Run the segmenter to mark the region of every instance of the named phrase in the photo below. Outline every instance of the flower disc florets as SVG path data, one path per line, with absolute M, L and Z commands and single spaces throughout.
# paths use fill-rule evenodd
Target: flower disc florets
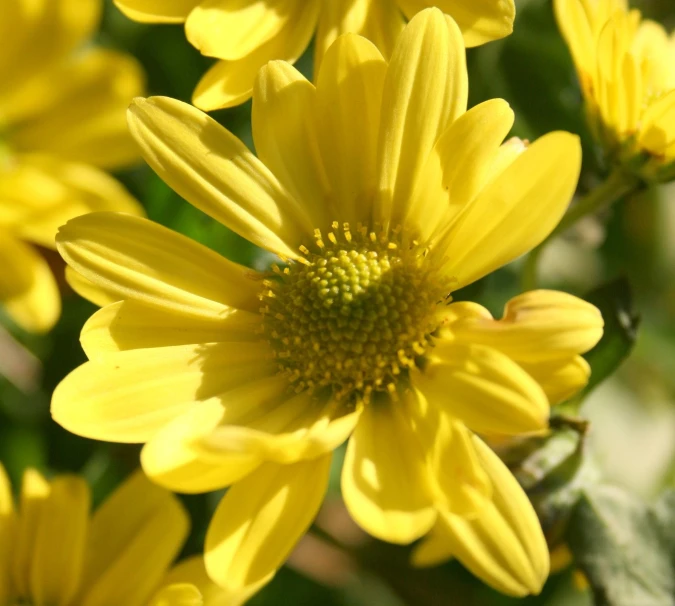
M 437 308 L 446 302 L 449 289 L 444 289 L 439 276 L 426 262 L 426 251 L 413 242 L 408 242 L 397 233 L 373 232 L 361 227 L 353 234 L 345 224 L 339 241 L 334 232 L 328 233 L 328 242 L 324 242 L 320 232 L 316 232 L 313 250 L 302 247 L 304 257 L 282 269 L 275 268 L 276 277 L 265 281 L 263 314 L 265 332 L 275 352 L 281 370 L 298 390 L 330 387 L 336 397 L 368 401 L 374 391 L 395 392 L 398 381 L 431 344 L 431 335 L 437 327 Z

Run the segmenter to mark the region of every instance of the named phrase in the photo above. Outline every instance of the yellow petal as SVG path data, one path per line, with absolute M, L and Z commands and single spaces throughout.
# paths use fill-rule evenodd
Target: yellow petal
M 346 34 L 335 41 L 326 54 L 317 78 L 318 134 L 320 149 L 332 188 L 340 220 L 355 224 L 360 221 L 368 225 L 371 221 L 372 209 L 377 189 L 377 145 L 383 84 L 387 66 L 382 56 L 375 46 L 364 38 L 351 34 Z
M 269 580 L 286 559 L 292 549 L 311 524 L 319 508 L 327 487 L 331 458 L 330 454 L 315 460 L 288 465 L 268 463 L 252 474 L 232 487 L 223 498 L 215 512 L 207 533 L 205 548 L 205 564 L 210 577 L 226 590 L 235 594 L 254 585 L 260 586 Z
M 185 559 L 170 570 L 164 581 L 165 584 L 176 583 L 190 583 L 198 588 L 204 599 L 205 606 L 239 606 L 245 603 L 248 598 L 258 591 L 265 583 L 251 586 L 244 590 L 232 593 L 220 587 L 210 579 L 206 571 L 203 557 L 199 555 Z
M 558 26 L 569 48 L 578 71 L 592 74 L 596 68 L 596 42 L 589 19 L 582 4 L 582 0 L 554 0 L 554 8 Z
M 385 78 L 378 148 L 378 156 L 380 200 L 379 220 L 386 225 L 400 223 L 405 216 L 408 202 L 428 156 L 439 137 L 456 118 L 466 111 L 468 89 L 464 43 L 457 25 L 437 9 L 428 9 L 413 18 L 399 38 Z
M 119 296 L 98 286 L 78 273 L 70 266 L 66 266 L 65 271 L 65 279 L 69 286 L 80 296 L 97 306 L 102 307 L 119 301 Z
M 141 453 L 141 461 L 144 471 L 154 482 L 174 491 L 189 493 L 200 493 L 221 489 L 238 481 L 253 471 L 261 463 L 261 459 L 252 453 L 234 453 L 226 460 L 205 459 L 193 444 L 200 436 L 205 435 L 214 430 L 225 417 L 225 409 L 220 401 L 214 399 L 206 402 L 195 403 L 183 414 L 160 429 L 144 447 Z
M 514 434 L 542 430 L 548 425 L 549 405 L 545 394 L 539 385 L 520 367 L 505 355 L 491 348 L 481 345 L 467 345 L 451 343 L 441 343 L 434 350 L 434 356 L 422 371 L 414 372 L 413 381 L 432 405 L 438 406 L 463 421 L 473 430 L 481 433 Z
M 651 153 L 656 154 L 662 154 L 666 148 L 675 143 L 675 90 L 673 90 L 649 106 L 643 115 L 638 142 L 641 147 Z
M 536 290 L 516 296 L 506 304 L 503 318 L 497 321 L 485 318 L 471 317 L 453 323 L 449 328 L 457 339 L 467 343 L 478 343 L 497 349 L 514 360 L 535 363 L 558 359 L 568 359 L 578 354 L 584 353 L 596 345 L 602 336 L 604 323 L 600 312 L 596 307 L 577 297 L 563 292 L 544 290 Z
M 244 144 L 207 115 L 187 104 L 168 98 L 155 97 L 148 99 L 135 99 L 129 110 L 129 128 L 140 146 L 146 160 L 159 176 L 181 196 L 245 238 L 271 251 L 290 258 L 297 258 L 297 248 L 313 234 L 311 220 L 304 209 L 283 188 L 278 181 Z
M 536 246 L 555 228 L 568 206 L 576 187 L 581 164 L 581 149 L 578 137 L 564 132 L 553 132 L 537 140 L 522 153 L 467 206 L 454 222 L 440 246 L 447 258 L 446 272 L 458 280 L 457 288 L 467 285 L 516 258 Z
M 193 94 L 193 104 L 203 110 L 207 111 L 236 106 L 251 97 L 256 73 L 271 60 L 281 60 L 293 63 L 301 56 L 309 44 L 314 32 L 319 10 L 323 8 L 320 2 L 311 2 L 295 15 L 277 35 L 242 58 L 232 61 L 219 61 L 203 76 Z
M 348 443 L 341 481 L 343 498 L 350 515 L 362 528 L 375 537 L 392 543 L 407 544 L 424 535 L 433 525 L 436 515 L 432 505 L 432 498 L 424 450 L 408 419 L 396 402 L 384 401 L 374 401 L 366 407 L 353 434 Z
M 202 245 L 165 227 L 145 219 L 117 213 L 92 213 L 70 221 L 60 229 L 57 238 L 57 249 L 69 265 L 86 278 L 111 293 L 185 316 L 214 320 L 225 317 L 232 307 L 257 310 L 257 285 L 250 279 L 251 271 L 228 260 Z
M 165 490 L 152 484 L 142 473 L 136 472 L 119 487 L 96 511 L 92 519 L 82 593 L 78 603 L 82 606 L 107 606 L 111 604 L 123 604 L 127 606 L 145 606 L 182 546 L 189 530 L 189 517 L 178 499 Z
M 569 359 L 555 360 L 533 363 L 518 362 L 520 366 L 540 384 L 552 406 L 565 401 L 585 387 L 591 374 L 591 369 L 588 363 L 580 356 L 575 356 Z
M 0 170 L 0 222 L 8 226 L 21 238 L 49 248 L 55 248 L 55 237 L 59 227 L 72 218 L 91 212 L 102 211 L 115 211 L 138 215 L 143 215 L 143 209 L 117 180 L 100 170 L 85 164 L 66 162 L 58 158 L 44 155 L 21 155 L 13 157 L 13 161 L 4 170 Z
M 12 129 L 9 138 L 12 148 L 22 151 L 39 151 L 55 155 L 68 160 L 109 168 L 124 166 L 137 161 L 140 155 L 126 127 L 125 110 L 132 98 L 144 93 L 144 76 L 139 63 L 131 56 L 115 51 L 103 49 L 93 49 L 80 55 L 72 62 L 47 74 L 20 93 L 29 101 L 35 98 L 50 100 L 35 115 L 23 120 Z M 13 103 L 23 103 L 23 99 L 16 99 Z
M 223 341 L 249 341 L 258 340 L 260 335 L 256 331 L 260 326 L 260 316 L 249 312 L 231 309 L 221 318 L 187 318 L 183 315 L 146 306 L 133 300 L 128 300 L 111 304 L 92 315 L 81 330 L 80 341 L 85 352 L 90 359 L 112 352 L 128 350 Z
M 34 604 L 38 606 L 46 605 L 63 606 L 70 604 L 78 591 L 81 580 L 85 546 L 89 523 L 90 494 L 88 486 L 82 478 L 75 476 L 59 476 L 52 482 L 49 495 L 42 505 L 35 539 L 30 581 L 31 595 Z
M 16 548 L 12 554 L 12 574 L 13 586 L 20 597 L 30 598 L 31 574 L 34 558 L 40 520 L 51 490 L 50 485 L 42 475 L 34 469 L 29 468 L 23 473 L 19 505 L 19 512 L 16 539 Z
M 513 124 L 514 114 L 506 101 L 494 99 L 474 107 L 461 116 L 440 136 L 426 162 L 422 175 L 418 180 L 404 219 L 405 224 L 416 224 L 421 238 L 425 240 L 436 230 L 441 222 L 445 223 L 455 216 L 466 204 L 470 203 L 479 191 L 483 188 L 490 173 L 500 145 Z
M 253 139 L 258 157 L 276 176 L 294 198 L 301 200 L 316 227 L 328 226 L 337 214 L 330 207 L 330 186 L 319 150 L 317 128 L 316 89 L 294 67 L 283 61 L 272 61 L 259 70 L 253 93 L 252 122 Z
M 179 23 L 184 21 L 190 12 L 201 0 L 114 0 L 115 5 L 129 18 L 139 22 L 156 23 Z
M 50 330 L 59 318 L 61 310 L 60 294 L 51 270 L 40 254 L 30 246 L 23 243 L 0 229 L 0 264 L 3 268 L 0 274 L 0 302 L 14 321 L 27 331 L 41 333 Z
M 450 560 L 453 556 L 447 536 L 447 533 L 442 526 L 442 522 L 437 522 L 430 532 L 417 543 L 414 547 L 411 556 L 411 564 L 415 567 L 421 568 L 435 566 Z
M 450 514 L 441 514 L 440 520 L 446 531 L 450 550 L 464 566 L 486 583 L 506 594 L 517 596 L 539 593 L 549 573 L 549 552 L 538 519 L 527 497 L 507 468 L 483 442 L 474 436 L 475 446 L 494 487 L 492 502 L 483 510 L 477 519 L 469 520 Z
M 0 462 L 0 603 L 9 603 L 11 588 L 11 564 L 16 555 L 16 550 L 18 545 L 16 536 L 17 528 L 17 523 L 13 500 L 11 484 L 4 467 Z
M 153 596 L 149 603 L 149 606 L 202 606 L 204 602 L 202 595 L 196 586 L 185 583 L 179 583 L 164 587 Z
M 267 343 L 250 343 L 243 342 L 188 345 L 158 348 L 151 350 L 131 350 L 107 355 L 84 364 L 67 376 L 54 391 L 52 402 L 52 416 L 60 424 L 73 433 L 96 439 L 121 442 L 145 442 L 152 438 L 162 427 L 201 401 L 217 396 L 250 379 L 273 374 L 276 369 Z
M 225 2 L 221 0 L 203 0 L 190 13 L 186 22 L 186 34 L 189 41 L 204 55 L 232 61 L 243 58 L 276 36 L 299 11 L 300 0 L 230 0 Z

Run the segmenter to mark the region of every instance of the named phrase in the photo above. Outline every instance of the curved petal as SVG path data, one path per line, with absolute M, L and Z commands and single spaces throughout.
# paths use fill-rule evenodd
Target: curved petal
M 65 266 L 65 277 L 66 281 L 73 291 L 83 298 L 100 307 L 103 307 L 119 301 L 120 297 L 96 285 L 82 276 L 69 266 Z
M 415 545 L 411 554 L 410 561 L 412 566 L 420 568 L 436 566 L 450 560 L 453 556 L 447 536 L 447 533 L 439 520 L 426 536 L 422 538 L 420 542 Z
M 664 153 L 666 149 L 675 143 L 675 90 L 672 90 L 657 101 L 651 104 L 643 114 L 638 141 L 640 147 L 654 154 L 660 154 Z
M 467 285 L 509 262 L 538 245 L 553 230 L 564 214 L 576 188 L 581 164 L 581 148 L 578 136 L 563 132 L 552 132 L 537 140 L 522 153 L 470 203 L 463 210 L 452 224 L 439 246 L 447 260 L 444 271 L 458 280 L 457 288 Z
M 78 56 L 72 61 L 49 72 L 18 93 L 22 96 L 13 100 L 12 104 L 28 108 L 35 103 L 34 99 L 46 99 L 41 108 L 34 108 L 34 114 L 14 124 L 9 136 L 11 146 L 19 151 L 38 151 L 58 156 L 68 160 L 109 168 L 117 168 L 137 161 L 141 155 L 126 127 L 125 112 L 130 100 L 144 92 L 144 75 L 139 63 L 130 55 L 107 49 L 92 49 Z
M 230 456 L 227 461 L 205 460 L 193 446 L 193 442 L 200 436 L 214 430 L 222 420 L 226 411 L 218 399 L 205 402 L 196 403 L 184 413 L 158 431 L 144 447 L 141 453 L 141 463 L 144 471 L 154 482 L 174 491 L 188 493 L 202 493 L 224 488 L 243 478 L 259 466 L 261 459 L 253 454 L 245 453 Z
M 575 356 L 569 359 L 555 360 L 532 363 L 519 362 L 520 366 L 531 376 L 536 380 L 544 391 L 552 407 L 553 406 L 565 401 L 581 390 L 588 382 L 591 372 L 590 366 L 582 356 Z
M 548 575 L 549 569 L 549 552 L 536 514 L 522 489 L 506 467 L 499 459 L 482 441 L 474 436 L 474 442 L 482 463 L 492 482 L 494 489 L 493 498 L 476 519 L 470 520 L 442 512 L 439 517 L 439 526 L 445 530 L 449 549 L 458 560 L 480 579 L 501 592 L 516 596 L 539 593 Z
M 0 169 L 0 224 L 6 225 L 21 238 L 48 248 L 54 248 L 58 227 L 75 217 L 95 211 L 115 211 L 138 215 L 144 215 L 142 207 L 117 180 L 100 170 L 88 165 L 63 161 L 57 157 L 42 155 L 17 155 L 7 168 Z
M 481 345 L 468 345 L 442 342 L 433 350 L 434 355 L 425 366 L 423 371 L 416 371 L 412 377 L 414 385 L 418 387 L 431 404 L 437 406 L 463 421 L 473 430 L 481 433 L 514 434 L 538 431 L 547 427 L 549 412 L 549 403 L 541 387 L 519 366 L 505 355 L 491 348 Z
M 191 317 L 214 320 L 224 319 L 232 308 L 257 309 L 257 284 L 249 278 L 255 275 L 252 271 L 229 261 L 203 245 L 149 220 L 117 213 L 92 213 L 72 220 L 60 228 L 56 241 L 58 250 L 67 263 L 83 276 L 121 299 L 132 299 L 150 306 Z
M 428 157 L 420 177 L 417 182 L 403 220 L 405 224 L 412 222 L 416 223 L 421 239 L 426 240 L 444 223 L 449 221 L 468 204 L 485 185 L 491 170 L 500 145 L 513 125 L 514 115 L 506 100 L 494 99 L 475 106 L 455 120 L 440 137 Z
M 36 530 L 30 577 L 31 597 L 38 604 L 71 604 L 80 586 L 85 556 L 85 545 L 89 528 L 90 490 L 85 481 L 80 476 L 58 476 L 52 481 L 49 494 L 43 505 Z
M 273 38 L 246 56 L 233 61 L 219 61 L 202 77 L 193 94 L 194 105 L 206 111 L 235 106 L 247 100 L 251 96 L 256 75 L 265 64 L 273 60 L 282 60 L 293 63 L 300 57 L 309 44 L 313 35 L 321 6 L 321 2 L 311 2 L 292 18 L 284 28 Z
M 345 504 L 351 516 L 362 528 L 375 537 L 392 543 L 407 544 L 424 535 L 434 523 L 436 516 L 432 503 L 432 497 L 424 451 L 408 419 L 399 407 L 397 402 L 384 402 L 374 401 L 365 407 L 358 424 L 348 443 L 341 479 L 342 492 Z
M 92 519 L 81 595 L 77 603 L 83 606 L 106 606 L 110 604 L 123 604 L 127 606 L 144 606 L 180 550 L 189 531 L 189 519 L 187 513 L 176 497 L 160 487 L 154 485 L 140 472 L 136 472 L 118 488 L 95 512 Z
M 47 263 L 36 250 L 0 229 L 0 263 L 3 269 L 0 273 L 0 302 L 14 321 L 27 331 L 41 333 L 50 330 L 59 318 L 61 310 L 61 302 L 57 284 Z
M 214 514 L 206 536 L 205 561 L 209 576 L 228 592 L 237 593 L 253 586 L 260 586 L 269 580 L 283 563 L 296 543 L 306 531 L 316 515 L 323 499 L 327 486 L 330 469 L 331 458 L 330 454 L 314 460 L 288 465 L 266 464 L 246 478 L 236 484 L 226 493 Z
M 418 11 L 430 6 L 435 6 L 453 18 L 457 23 L 462 32 L 467 47 L 474 47 L 507 36 L 512 33 L 516 10 L 514 0 L 398 0 L 399 5 L 409 19 L 413 17 Z
M 439 137 L 456 118 L 466 111 L 468 89 L 464 43 L 457 25 L 437 9 L 429 9 L 420 13 L 412 19 L 399 38 L 387 71 L 384 85 L 378 146 L 378 160 L 380 199 L 379 220 L 385 225 L 401 223 L 406 213 L 408 202 L 428 156 Z
M 133 300 L 127 300 L 114 303 L 103 308 L 91 316 L 82 329 L 80 340 L 87 357 L 91 359 L 113 352 L 129 350 L 214 342 L 235 341 L 239 342 L 259 340 L 260 316 L 249 312 L 238 310 L 230 310 L 221 318 L 194 318 L 186 319 L 184 315 L 146 306 Z
M 204 602 L 202 595 L 198 588 L 192 584 L 182 583 L 162 587 L 152 598 L 149 603 L 149 606 L 203 606 Z
M 185 21 L 190 12 L 201 0 L 114 0 L 114 4 L 129 18 L 139 22 L 156 23 L 179 23 Z
M 259 158 L 275 175 L 294 198 L 302 202 L 316 227 L 328 226 L 337 215 L 331 208 L 330 191 L 331 185 L 328 180 L 319 149 L 319 140 L 317 129 L 316 88 L 293 67 L 285 61 L 271 61 L 258 72 L 253 93 L 252 118 L 252 130 L 255 147 Z
M 15 534 L 17 530 L 16 526 L 17 522 L 12 493 L 12 488 L 4 466 L 0 462 L 0 603 L 9 603 L 11 587 L 11 565 L 16 555 L 16 539 Z
M 378 49 L 370 41 L 354 34 L 345 34 L 336 40 L 326 53 L 317 80 L 316 94 L 318 113 L 318 138 L 322 156 L 335 199 L 338 214 L 331 219 L 343 222 L 370 224 L 377 190 L 377 146 L 383 86 L 387 65 Z
M 543 290 L 537 290 L 518 295 L 507 302 L 502 320 L 480 317 L 466 317 L 451 324 L 449 328 L 455 338 L 468 344 L 477 343 L 497 349 L 514 360 L 535 363 L 558 359 L 569 359 L 578 354 L 584 353 L 596 345 L 602 336 L 604 323 L 600 311 L 593 305 L 577 297 L 563 292 Z
M 163 97 L 154 97 L 147 99 L 136 99 L 130 107 L 128 117 L 131 133 L 139 144 L 146 160 L 162 179 L 180 195 L 197 207 L 245 238 L 271 251 L 289 258 L 297 258 L 297 248 L 312 236 L 314 227 L 306 212 L 297 201 L 293 200 L 267 168 L 249 151 L 243 143 L 207 115 L 186 103 Z
M 69 374 L 57 387 L 53 395 L 51 411 L 55 421 L 75 434 L 107 441 L 139 443 L 148 441 L 165 425 L 194 406 L 198 402 L 217 396 L 249 380 L 275 374 L 276 367 L 267 343 L 218 343 L 156 348 L 150 353 L 146 350 L 131 350 L 107 355 L 84 364 Z

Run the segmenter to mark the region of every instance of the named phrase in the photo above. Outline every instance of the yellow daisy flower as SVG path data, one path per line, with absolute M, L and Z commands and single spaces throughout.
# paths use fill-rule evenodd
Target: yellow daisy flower
M 0 28 L 0 223 L 0 303 L 14 320 L 27 330 L 38 332 L 49 330 L 60 316 L 60 299 L 56 282 L 46 262 L 35 246 L 53 248 L 57 227 L 68 219 L 89 211 L 111 210 L 140 213 L 140 208 L 119 183 L 100 170 L 117 168 L 138 158 L 138 152 L 126 128 L 125 110 L 131 98 L 143 92 L 143 78 L 140 68 L 132 57 L 114 51 L 82 46 L 97 29 L 102 7 L 101 0 L 15 0 L 3 4 Z
M 293 63 L 300 57 L 315 35 L 314 74 L 318 74 L 325 52 L 338 36 L 345 33 L 354 33 L 367 37 L 376 44 L 386 59 L 390 57 L 396 40 L 408 19 L 425 8 L 435 6 L 453 17 L 462 31 L 467 46 L 475 46 L 507 36 L 512 32 L 515 15 L 515 0 L 160 0 L 115 0 L 115 4 L 130 18 L 142 22 L 165 23 L 185 23 L 186 38 L 204 55 L 220 59 L 203 77 L 193 94 L 193 104 L 206 111 L 238 105 L 251 97 L 255 77 L 259 69 L 271 60 L 279 59 Z
M 84 479 L 75 475 L 61 475 L 48 482 L 37 470 L 28 469 L 24 474 L 17 508 L 13 501 L 11 487 L 4 468 L 0 464 L 0 604 L 21 604 L 77 606 L 215 606 L 222 604 L 223 592 L 206 577 L 202 557 L 188 558 L 169 571 L 170 565 L 180 551 L 189 529 L 189 518 L 179 501 L 169 492 L 153 484 L 140 472 L 133 474 L 91 515 L 90 510 L 90 491 Z
M 494 99 L 468 110 L 465 50 L 460 28 L 435 8 L 414 16 L 402 34 L 388 64 L 371 41 L 348 33 L 328 49 L 315 87 L 288 63 L 275 60 L 259 71 L 253 97 L 253 133 L 259 157 L 207 115 L 185 103 L 162 97 L 136 100 L 129 111 L 130 128 L 151 167 L 181 196 L 240 234 L 281 258 L 274 271 L 259 273 L 234 264 L 206 248 L 148 220 L 111 213 L 93 214 L 69 222 L 58 235 L 58 248 L 71 267 L 121 300 L 95 313 L 83 328 L 82 343 L 90 361 L 69 375 L 54 392 L 52 414 L 67 430 L 96 439 L 143 443 L 142 466 L 152 479 L 179 492 L 203 492 L 231 486 L 215 512 L 206 540 L 206 568 L 214 581 L 234 592 L 269 580 L 314 518 L 326 491 L 332 450 L 349 438 L 342 475 L 342 493 L 351 515 L 370 535 L 402 545 L 422 537 L 442 519 L 461 548 L 452 551 L 477 575 L 501 590 L 520 595 L 539 591 L 548 571 L 548 551 L 534 512 L 500 460 L 469 430 L 510 435 L 546 429 L 550 402 L 574 392 L 587 381 L 589 368 L 580 356 L 601 338 L 602 320 L 596 308 L 568 294 L 541 290 L 513 298 L 500 321 L 476 303 L 451 303 L 450 294 L 535 247 L 556 226 L 574 191 L 582 159 L 578 137 L 560 131 L 526 145 L 518 140 L 502 141 L 514 123 L 508 103 Z
M 653 21 L 641 19 L 640 11 L 629 10 L 625 0 L 555 0 L 555 8 L 558 24 L 569 47 L 578 72 L 591 126 L 595 135 L 605 147 L 611 159 L 649 179 L 666 180 L 675 177 L 675 61 L 675 33 L 669 36 L 661 25 Z

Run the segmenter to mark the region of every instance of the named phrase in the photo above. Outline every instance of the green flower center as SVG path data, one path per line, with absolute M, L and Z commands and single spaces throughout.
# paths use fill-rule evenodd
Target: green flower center
M 275 277 L 265 281 L 263 313 L 265 333 L 275 352 L 280 368 L 299 392 L 305 389 L 331 388 L 335 397 L 366 401 L 377 391 L 396 392 L 398 382 L 431 345 L 433 332 L 437 327 L 436 312 L 446 301 L 449 288 L 443 288 L 443 282 L 426 261 L 426 251 L 412 242 L 407 242 L 395 233 L 393 237 L 361 229 L 353 236 L 346 224 L 340 242 L 332 231 L 326 244 L 317 230 L 314 251 L 302 247 L 304 258 L 281 269 L 275 268 Z

